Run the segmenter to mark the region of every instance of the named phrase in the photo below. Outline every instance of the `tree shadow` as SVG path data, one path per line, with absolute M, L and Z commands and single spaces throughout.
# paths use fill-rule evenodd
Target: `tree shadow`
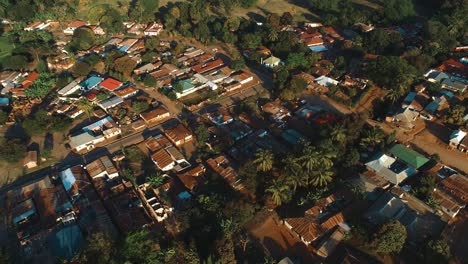
M 425 120 L 425 124 L 426 128 L 431 134 L 435 136 L 440 140 L 444 142 L 447 142 L 449 139 L 451 133 L 450 129 L 443 125 L 436 122 Z
M 262 23 L 266 22 L 266 17 L 254 12 L 248 12 L 247 15 L 249 18 L 250 19 L 256 22 L 258 22 Z

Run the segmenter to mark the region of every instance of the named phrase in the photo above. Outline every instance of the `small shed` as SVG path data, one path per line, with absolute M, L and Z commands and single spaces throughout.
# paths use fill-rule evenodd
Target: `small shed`
M 24 167 L 25 167 L 29 169 L 34 168 L 38 166 L 38 158 L 37 151 L 28 151 L 24 161 Z

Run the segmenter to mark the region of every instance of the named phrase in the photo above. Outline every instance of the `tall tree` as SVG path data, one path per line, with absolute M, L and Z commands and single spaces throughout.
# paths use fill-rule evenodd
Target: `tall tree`
M 379 229 L 375 234 L 371 242 L 371 247 L 374 251 L 378 253 L 389 254 L 398 254 L 402 249 L 405 243 L 407 236 L 407 232 L 405 227 L 398 221 L 392 221 L 382 225 Z
M 285 185 L 283 181 L 276 179 L 272 181 L 272 183 L 266 190 L 266 192 L 270 193 L 272 197 L 273 202 L 278 206 L 279 206 L 288 199 L 289 195 L 289 186 Z
M 81 99 L 76 102 L 76 103 L 79 109 L 81 109 L 88 117 L 88 119 L 90 119 L 92 114 L 93 114 L 94 106 L 90 101 L 84 98 Z
M 134 3 L 130 6 L 129 11 L 129 16 L 131 20 L 137 21 L 141 23 L 146 23 L 153 22 L 155 19 L 155 15 L 158 11 L 159 5 L 159 1 L 157 0 L 138 0 L 131 2 Z
M 260 171 L 264 172 L 269 171 L 272 169 L 274 160 L 274 156 L 272 152 L 269 150 L 264 150 L 262 149 L 255 154 L 255 158 L 254 163 L 257 167 L 257 170 Z

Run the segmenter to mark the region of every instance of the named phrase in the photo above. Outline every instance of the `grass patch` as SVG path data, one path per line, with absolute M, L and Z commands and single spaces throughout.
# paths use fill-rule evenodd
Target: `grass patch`
M 0 62 L 4 61 L 2 60 L 4 59 L 10 55 L 11 55 L 11 51 L 13 50 L 13 45 L 11 45 L 8 41 L 7 37 L 3 36 L 1 36 L 0 39 Z

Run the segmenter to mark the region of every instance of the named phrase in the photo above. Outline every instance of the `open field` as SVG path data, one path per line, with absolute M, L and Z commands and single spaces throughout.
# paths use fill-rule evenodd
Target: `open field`
M 316 20 L 320 18 L 318 14 L 312 12 L 307 8 L 308 2 L 307 0 L 258 0 L 256 4 L 249 8 L 236 8 L 230 12 L 233 16 L 237 16 L 247 18 L 259 18 L 259 16 L 265 16 L 270 13 L 274 13 L 281 14 L 284 12 L 290 12 L 294 17 L 295 21 L 305 21 Z M 375 9 L 380 7 L 375 0 L 352 0 L 357 4 L 362 6 L 371 8 Z M 160 6 L 165 6 L 169 3 L 180 2 L 185 0 L 160 0 Z
M 11 51 L 13 48 L 13 47 L 8 41 L 7 37 L 3 36 L 1 36 L 0 39 L 0 62 L 6 57 L 9 55 L 10 55 Z

